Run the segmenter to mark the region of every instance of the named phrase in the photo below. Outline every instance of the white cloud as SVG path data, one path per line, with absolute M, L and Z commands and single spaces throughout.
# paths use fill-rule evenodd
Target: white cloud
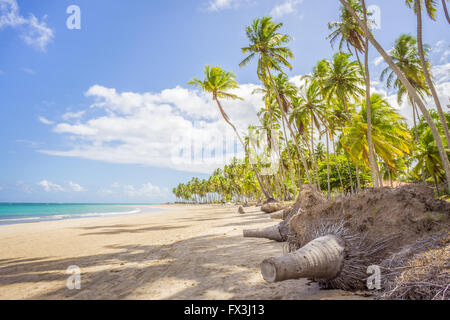
M 104 188 L 101 189 L 97 192 L 102 195 L 110 195 L 115 193 L 111 190 Z
M 271 15 L 277 18 L 280 18 L 286 15 L 296 12 L 296 7 L 297 5 L 302 3 L 304 1 L 302 0 L 288 0 L 284 2 L 283 3 L 276 6 L 271 10 L 270 15 Z
M 54 122 L 47 119 L 47 118 L 41 116 L 38 118 L 41 123 L 48 125 L 50 125 L 54 124 Z
M 71 181 L 70 180 L 69 185 L 72 190 L 72 191 L 77 192 L 83 192 L 88 191 L 85 188 L 78 184 L 74 183 Z
M 26 73 L 31 75 L 35 75 L 37 73 L 32 69 L 24 67 L 23 69 L 22 67 L 22 71 Z
M 21 33 L 20 35 L 25 43 L 41 51 L 45 51 L 47 45 L 54 39 L 54 30 L 48 27 L 45 21 L 41 21 L 31 13 L 28 18 L 21 16 L 18 4 L 16 0 L 0 0 L 0 30 L 6 27 L 17 28 Z M 46 16 L 42 19 L 45 20 Z
M 78 119 L 82 117 L 85 113 L 85 111 L 81 111 L 77 112 L 68 112 L 62 115 L 61 118 L 66 121 L 73 119 Z
M 128 185 L 124 186 L 124 190 L 125 194 L 132 198 L 138 197 L 142 198 L 143 197 L 152 197 L 169 193 L 169 190 L 166 188 L 161 188 L 157 186 L 153 186 L 151 183 L 147 183 L 140 186 L 141 187 L 136 187 L 132 185 Z
M 232 0 L 213 0 L 215 1 L 210 1 L 208 10 L 209 9 L 211 11 L 218 11 L 223 9 L 227 9 L 231 8 L 231 6 Z
M 381 56 L 379 56 L 373 60 L 373 64 L 376 66 L 380 65 L 383 61 L 384 63 L 384 58 Z
M 207 7 L 207 11 L 211 11 L 215 12 L 230 9 L 235 9 L 239 8 L 242 4 L 247 4 L 253 2 L 253 0 L 209 0 Z
M 47 180 L 43 180 L 37 184 L 42 187 L 46 192 L 62 192 L 65 190 L 59 185 L 54 183 Z
M 103 110 L 106 114 L 73 124 L 64 122 L 55 124 L 52 130 L 57 133 L 70 135 L 72 144 L 68 150 L 40 150 L 44 153 L 59 156 L 65 156 L 117 163 L 141 164 L 187 171 L 207 173 L 228 161 L 235 151 L 232 146 L 228 146 L 225 157 L 213 158 L 214 154 L 209 156 L 205 153 L 203 157 L 204 161 L 192 163 L 191 158 L 183 159 L 188 161 L 180 162 L 180 156 L 172 152 L 188 145 L 189 141 L 183 140 L 191 137 L 198 147 L 202 143 L 204 148 L 222 147 L 224 135 L 229 144 L 234 143 L 235 135 L 222 118 L 215 103 L 209 95 L 179 87 L 165 90 L 159 93 L 148 93 L 118 92 L 114 89 L 95 85 L 88 90 L 86 95 L 94 99 L 93 107 Z M 260 93 L 252 96 L 252 92 L 259 86 L 251 84 L 245 84 L 232 92 L 243 97 L 246 101 L 222 101 L 223 106 L 241 133 L 251 124 L 258 124 L 256 114 L 263 105 Z

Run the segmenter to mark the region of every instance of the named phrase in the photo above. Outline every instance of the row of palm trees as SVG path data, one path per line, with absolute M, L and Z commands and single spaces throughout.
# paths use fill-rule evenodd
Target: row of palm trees
M 294 56 L 286 44 L 291 40 L 289 36 L 281 33 L 282 23 L 275 23 L 269 16 L 254 20 L 245 30 L 250 44 L 241 50 L 247 56 L 239 65 L 244 68 L 252 59 L 257 59 L 257 75 L 260 80 L 264 106 L 258 114 L 260 122 L 256 129 L 266 129 L 268 146 L 273 145 L 272 136 L 280 137 L 281 145 L 277 152 L 281 162 L 276 174 L 269 176 L 262 175 L 263 161 L 249 161 L 254 154 L 256 147 L 247 136 L 242 136 L 222 106 L 221 99 L 242 99 L 229 91 L 238 88 L 234 74 L 217 67 L 205 66 L 205 80 L 192 79 L 189 83 L 210 93 L 226 123 L 234 130 L 246 154 L 245 160 L 235 160 L 223 170 L 218 170 L 207 180 L 194 179 L 186 185 L 182 184 L 173 190 L 179 200 L 202 202 L 257 199 L 261 194 L 267 199 L 276 198 L 293 199 L 304 183 L 316 184 L 320 190 L 327 190 L 328 196 L 336 192 L 356 192 L 365 187 L 381 187 L 387 178 L 391 183 L 394 179 L 421 180 L 424 184 L 431 177 L 436 187 L 444 181 L 450 191 L 450 171 L 448 147 L 448 114 L 443 113 L 430 73 L 430 63 L 427 59 L 428 47 L 422 43 L 422 32 L 421 15 L 423 6 L 429 17 L 435 19 L 437 5 L 431 0 L 407 0 L 406 4 L 413 9 L 417 17 L 417 38 L 411 35 L 400 35 L 391 51 L 387 52 L 378 44 L 370 30 L 372 23 L 364 0 L 341 0 L 340 21 L 329 23 L 331 46 L 339 41 L 339 51 L 329 60 L 323 59 L 318 62 L 310 75 L 303 77 L 301 86 L 297 87 L 289 81 L 284 69 L 292 68 L 290 61 Z M 413 110 L 414 124 L 413 131 L 408 128 L 404 120 L 389 104 L 383 96 L 371 93 L 370 73 L 368 59 L 370 43 L 381 54 L 388 66 L 382 71 L 381 80 L 386 81 L 386 86 L 397 91 L 397 97 L 400 104 L 406 96 Z M 433 96 L 436 112 L 425 107 L 425 99 Z M 337 175 L 338 185 L 333 179 Z

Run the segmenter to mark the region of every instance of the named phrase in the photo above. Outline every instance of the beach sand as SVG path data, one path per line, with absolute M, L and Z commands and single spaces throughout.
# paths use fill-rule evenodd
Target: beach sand
M 246 209 L 246 215 L 239 215 L 235 206 L 164 205 L 148 207 L 165 209 L 157 213 L 145 213 L 145 206 L 142 214 L 123 216 L 67 220 L 4 226 L 0 226 L 0 299 L 188 299 L 192 300 L 209 299 L 363 299 L 363 297 L 347 292 L 336 290 L 320 290 L 316 284 L 306 280 L 292 280 L 274 284 L 265 283 L 260 274 L 259 265 L 263 259 L 283 253 L 283 244 L 261 239 L 244 239 L 241 232 L 245 228 L 256 228 L 269 226 L 277 223 L 254 207 Z M 81 273 L 81 290 L 69 290 L 66 286 L 68 266 L 79 266 Z

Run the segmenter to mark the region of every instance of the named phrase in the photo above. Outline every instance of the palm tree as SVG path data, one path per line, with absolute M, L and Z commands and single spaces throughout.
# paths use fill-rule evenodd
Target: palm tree
M 407 90 L 410 95 L 412 96 L 419 107 L 428 125 L 429 125 L 438 148 L 440 157 L 442 161 L 446 176 L 447 184 L 450 193 L 450 164 L 447 157 L 442 139 L 439 134 L 438 130 L 429 113 L 424 103 L 406 77 L 394 63 L 387 53 L 369 31 L 368 27 L 363 23 L 355 12 L 351 7 L 346 0 L 339 0 L 352 15 L 359 25 L 365 32 L 366 36 L 372 44 L 396 74 Z
M 429 17 L 433 20 L 435 20 L 435 14 L 437 10 L 435 0 L 406 0 L 406 4 L 413 9 L 416 14 L 417 20 L 417 36 L 418 50 L 420 59 L 422 66 L 422 70 L 425 76 L 426 81 L 431 91 L 436 107 L 438 111 L 443 128 L 446 140 L 450 143 L 450 136 L 449 131 L 437 92 L 431 78 L 432 77 L 429 70 L 429 63 L 426 58 L 425 54 L 426 54 L 423 43 L 422 28 L 422 4 L 424 4 L 427 13 Z
M 310 80 L 306 79 L 304 85 L 302 85 L 299 91 L 299 103 L 297 107 L 297 112 L 300 114 L 304 114 L 309 116 L 311 128 L 310 136 L 311 152 L 312 160 L 315 165 L 317 183 L 320 191 L 320 183 L 319 179 L 318 168 L 315 157 L 314 144 L 314 129 L 317 129 L 318 134 L 320 137 L 320 129 L 322 125 L 326 128 L 328 128 L 327 122 L 330 117 L 329 109 L 326 103 L 322 98 L 319 83 L 315 80 Z
M 375 152 L 387 165 L 394 169 L 396 168 L 396 159 L 411 152 L 411 142 L 412 138 L 409 130 L 404 122 L 404 118 L 399 115 L 396 110 L 389 105 L 379 94 L 372 94 L 371 98 L 372 114 L 371 112 L 372 122 L 373 141 Z M 351 126 L 344 128 L 340 141 L 343 147 L 347 150 L 356 164 L 361 158 L 369 166 L 369 161 L 367 131 L 367 120 L 368 114 L 366 111 L 366 103 L 363 101 L 361 110 L 352 120 Z
M 249 156 L 248 151 L 236 128 L 224 110 L 218 98 L 233 99 L 243 99 L 235 95 L 227 92 L 227 90 L 238 88 L 238 84 L 235 80 L 235 76 L 233 73 L 224 71 L 219 67 L 212 67 L 208 64 L 204 69 L 205 80 L 201 81 L 195 78 L 188 83 L 191 85 L 197 86 L 207 92 L 211 92 L 213 99 L 217 104 L 220 112 L 225 121 L 231 126 L 245 151 L 247 156 Z M 263 187 L 261 179 L 253 163 L 252 165 L 256 176 L 260 185 L 261 190 L 264 194 L 267 200 L 273 199 L 272 198 Z
M 364 39 L 365 34 L 363 29 L 360 27 L 351 14 L 345 7 L 341 7 L 341 16 L 340 14 L 341 21 L 332 23 L 329 24 L 329 29 L 334 29 L 328 38 L 329 38 L 332 46 L 333 44 L 339 36 L 341 37 L 339 49 L 342 51 L 343 44 L 346 43 L 349 53 L 351 53 L 350 47 L 353 47 L 362 74 L 363 74 L 366 87 L 367 112 L 369 113 L 368 121 L 372 120 L 370 116 L 371 111 L 370 102 L 370 80 L 368 60 L 369 48 L 367 39 Z M 368 130 L 369 150 L 370 167 L 374 187 L 378 187 L 378 168 L 374 155 L 371 128 L 370 122 L 367 126 Z M 363 17 L 363 18 L 367 26 L 367 17 L 368 13 L 365 9 L 365 4 L 363 1 L 363 7 L 358 0 L 350 0 L 349 4 L 357 14 Z M 364 68 L 359 57 L 358 52 L 364 52 Z
M 430 95 L 422 69 L 421 63 L 418 55 L 417 40 L 411 35 L 402 34 L 399 38 L 396 39 L 394 46 L 390 52 L 390 56 L 395 65 L 404 73 L 410 83 L 415 89 L 423 100 L 425 94 Z M 408 97 L 408 100 L 413 108 L 414 120 L 414 131 L 418 142 L 417 125 L 416 127 L 415 107 L 413 98 L 408 94 L 405 87 L 390 67 L 386 67 L 382 72 L 380 77 L 381 81 L 386 80 L 386 87 L 397 89 L 397 103 L 402 104 L 405 93 Z
M 258 63 L 257 72 L 258 76 L 265 86 L 271 88 L 275 94 L 277 102 L 282 112 L 282 117 L 287 124 L 296 146 L 304 166 L 308 168 L 306 161 L 303 156 L 295 134 L 286 116 L 285 109 L 276 84 L 272 76 L 271 70 L 275 70 L 283 74 L 283 67 L 293 68 L 287 60 L 293 58 L 292 51 L 283 45 L 289 42 L 291 38 L 287 35 L 279 33 L 280 28 L 284 25 L 281 23 L 274 23 L 270 17 L 262 17 L 264 18 L 254 20 L 251 26 L 246 28 L 246 33 L 251 45 L 241 48 L 243 54 L 251 53 L 238 65 L 243 68 L 254 58 L 258 56 Z M 309 181 L 312 182 L 309 172 L 306 169 L 306 174 Z
M 338 98 L 345 108 L 347 112 L 349 109 L 349 103 L 351 99 L 356 99 L 364 94 L 364 91 L 361 87 L 363 80 L 360 69 L 356 61 L 349 61 L 350 54 L 346 54 L 338 51 L 333 57 L 332 61 L 327 69 L 327 73 L 323 75 L 320 80 L 324 90 L 327 94 L 328 100 L 334 96 Z
M 414 168 L 413 167 L 413 172 L 417 177 L 424 176 L 427 174 L 432 177 L 434 182 L 437 193 L 439 193 L 438 181 L 442 180 L 446 177 L 443 174 L 442 165 L 436 145 L 430 130 L 427 128 L 420 137 L 420 142 L 416 152 L 416 158 L 418 162 Z

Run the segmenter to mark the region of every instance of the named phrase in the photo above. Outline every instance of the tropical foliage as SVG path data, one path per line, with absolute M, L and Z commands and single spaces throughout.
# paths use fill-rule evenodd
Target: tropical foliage
M 443 113 L 439 105 L 425 107 L 425 98 L 434 97 L 434 88 L 431 84 L 431 65 L 427 56 L 430 48 L 422 42 L 420 8 L 424 7 L 429 17 L 435 19 L 437 7 L 434 1 L 407 0 L 406 3 L 418 17 L 418 39 L 410 34 L 401 34 L 395 41 L 391 50 L 387 52 L 379 45 L 370 30 L 373 25 L 363 0 L 341 0 L 339 21 L 329 23 L 330 34 L 328 38 L 332 45 L 338 44 L 338 51 L 329 59 L 320 59 L 308 75 L 301 79 L 301 85 L 295 85 L 286 74 L 286 69 L 292 69 L 293 52 L 287 47 L 292 37 L 282 33 L 283 24 L 274 22 L 269 16 L 257 19 L 245 30 L 249 44 L 240 50 L 246 55 L 239 66 L 245 67 L 253 60 L 257 61 L 256 73 L 261 82 L 260 89 L 254 91 L 262 94 L 261 109 L 258 113 L 259 123 L 249 128 L 237 129 L 220 103 L 220 99 L 241 99 L 229 91 L 239 87 L 234 74 L 217 67 L 205 66 L 205 80 L 193 79 L 190 83 L 211 94 L 223 118 L 234 130 L 245 152 L 244 159 L 234 159 L 222 168 L 218 169 L 207 179 L 195 178 L 172 189 L 178 201 L 201 203 L 238 201 L 243 202 L 274 198 L 281 200 L 294 200 L 305 183 L 314 184 L 329 196 L 360 191 L 365 188 L 393 186 L 395 182 L 414 182 L 432 184 L 438 193 L 449 193 L 449 151 L 447 138 L 450 113 Z M 389 103 L 387 98 L 377 93 L 371 93 L 370 75 L 368 65 L 368 51 L 371 43 L 387 64 L 380 77 L 388 89 L 396 91 L 399 104 L 406 98 L 413 111 L 413 122 L 411 126 Z M 242 129 L 264 129 L 266 133 L 262 138 L 270 148 L 278 141 L 275 155 L 281 160 L 274 173 L 267 175 L 261 156 L 254 161 L 258 147 Z M 364 62 L 360 58 L 360 54 L 364 54 Z

